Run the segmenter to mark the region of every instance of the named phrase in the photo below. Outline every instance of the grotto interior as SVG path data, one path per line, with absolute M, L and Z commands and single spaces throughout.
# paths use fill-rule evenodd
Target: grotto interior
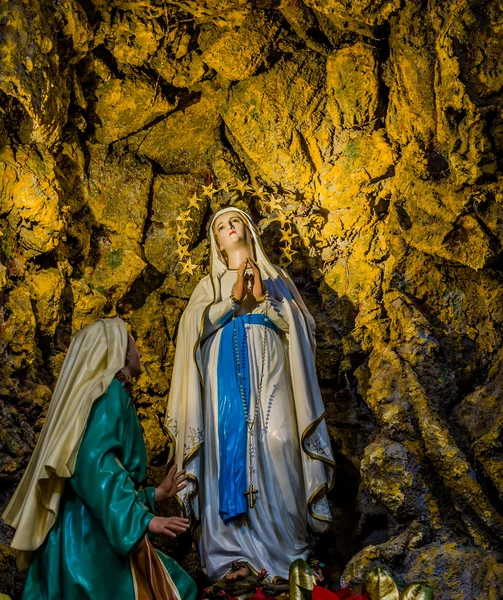
M 8 0 L 0 4 L 0 447 L 0 506 L 5 507 L 30 457 L 72 334 L 101 316 L 121 316 L 136 335 L 146 368 L 133 389 L 147 444 L 149 481 L 163 479 L 169 447 L 163 427 L 179 318 L 193 289 L 209 268 L 208 218 L 228 203 L 249 211 L 260 228 L 268 254 L 291 274 L 316 321 L 318 374 L 337 466 L 335 486 L 329 495 L 333 519 L 329 534 L 312 539 L 328 580 L 346 585 L 362 582 L 371 567 L 384 566 L 403 588 L 410 581 L 428 581 L 438 600 L 489 600 L 503 597 L 503 168 L 503 2 L 495 0 Z M 16 570 L 10 527 L 0 523 L 0 592 L 18 598 L 25 576 Z M 187 536 L 163 545 L 193 575 L 201 569 L 192 543 Z

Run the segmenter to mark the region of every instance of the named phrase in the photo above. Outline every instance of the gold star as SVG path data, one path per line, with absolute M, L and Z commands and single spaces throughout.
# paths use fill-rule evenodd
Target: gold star
M 273 212 L 276 210 L 281 210 L 281 203 L 274 195 L 270 194 L 269 195 L 270 200 L 263 203 L 269 208 L 269 212 Z
M 198 208 L 199 201 L 200 202 L 202 202 L 202 199 L 198 198 L 197 194 L 194 194 L 189 200 L 189 208 L 191 207 Z
M 277 219 L 281 224 L 283 228 L 285 225 L 285 224 L 290 226 L 291 224 L 291 220 L 287 214 L 280 212 L 277 218 Z
M 189 239 L 187 233 L 187 228 L 183 228 L 179 226 L 177 228 L 176 234 L 176 238 L 178 242 L 182 240 L 183 239 Z
M 202 186 L 203 188 L 203 194 L 211 199 L 216 194 L 218 190 L 214 188 L 212 184 L 211 184 L 207 186 Z
M 263 186 L 258 187 L 260 188 L 256 188 L 253 190 L 253 194 L 262 200 L 262 199 L 268 195 L 268 193 Z
M 280 233 L 282 234 L 280 241 L 287 241 L 289 244 L 293 238 L 298 237 L 298 234 L 292 232 L 291 229 L 287 230 L 283 229 L 280 229 Z
M 290 247 L 286 247 L 288 248 L 283 249 L 283 254 L 288 261 L 291 262 L 292 258 L 293 255 L 297 253 L 297 251 L 296 250 L 292 250 Z
M 179 245 L 176 251 L 176 253 L 178 256 L 180 260 L 187 256 L 190 256 L 190 254 L 187 249 L 187 246 L 185 246 Z
M 181 221 L 181 223 L 183 226 L 186 222 L 194 220 L 190 217 L 190 209 L 180 213 L 176 218 L 177 221 Z
M 240 192 L 241 195 L 244 196 L 245 192 L 249 191 L 253 191 L 253 189 L 248 183 L 245 178 L 244 180 L 237 179 L 237 181 L 234 186 L 234 189 Z
M 220 186 L 219 191 L 223 191 L 227 193 L 230 192 L 230 187 L 228 182 L 225 182 Z
M 191 275 L 193 274 L 194 270 L 196 270 L 198 265 L 193 263 L 192 262 L 190 258 L 188 258 L 186 262 L 180 262 L 180 265 L 182 265 L 182 269 L 181 273 L 188 273 Z

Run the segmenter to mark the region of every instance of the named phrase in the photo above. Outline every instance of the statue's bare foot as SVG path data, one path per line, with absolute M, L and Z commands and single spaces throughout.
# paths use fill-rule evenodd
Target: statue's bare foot
M 226 580 L 231 581 L 236 581 L 244 579 L 250 575 L 250 570 L 247 565 L 243 565 L 236 569 L 237 570 L 231 569 L 225 576 Z

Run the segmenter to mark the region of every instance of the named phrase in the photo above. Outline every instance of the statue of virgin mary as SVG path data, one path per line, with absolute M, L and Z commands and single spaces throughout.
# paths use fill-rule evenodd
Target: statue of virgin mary
M 308 527 L 318 534 L 328 529 L 331 517 L 326 494 L 332 486 L 334 463 L 315 366 L 315 324 L 296 287 L 286 271 L 272 264 L 266 254 L 253 221 L 245 212 L 230 206 L 216 213 L 210 223 L 211 256 L 210 271 L 196 286 L 179 324 L 173 373 L 167 410 L 166 425 L 172 444 L 171 460 L 188 473 L 188 486 L 177 495 L 187 517 L 194 518 L 203 570 L 214 582 L 225 575 L 232 579 L 233 565 L 240 564 L 258 572 L 265 569 L 269 578 L 288 578 L 290 564 L 296 559 L 308 557 Z

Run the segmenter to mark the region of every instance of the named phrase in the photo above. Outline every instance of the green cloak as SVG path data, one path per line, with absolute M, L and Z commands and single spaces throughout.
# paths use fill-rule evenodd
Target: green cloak
M 137 489 L 146 476 L 146 451 L 141 426 L 128 392 L 118 380 L 114 379 L 106 391 L 93 406 L 80 447 L 73 476 L 67 481 L 55 523 L 41 547 L 34 551 L 23 594 L 23 600 L 134 600 L 135 594 L 129 558 L 146 533 L 149 522 L 154 516 L 154 488 Z M 194 581 L 174 560 L 158 552 L 179 591 L 182 600 L 195 600 L 197 591 Z

